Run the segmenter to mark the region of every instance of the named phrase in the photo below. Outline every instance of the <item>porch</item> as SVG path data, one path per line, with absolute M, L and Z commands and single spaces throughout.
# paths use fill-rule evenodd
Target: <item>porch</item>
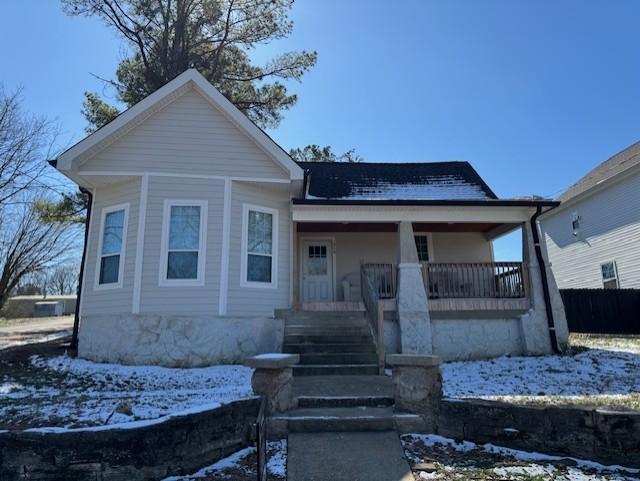
M 400 245 L 397 223 L 296 223 L 294 235 L 294 305 L 303 310 L 365 310 L 363 286 L 369 285 L 375 298 L 382 301 L 388 317 L 392 317 L 396 310 Z M 482 311 L 526 311 L 530 304 L 527 264 L 520 261 L 502 262 L 493 261 L 492 239 L 496 228 L 494 224 L 462 223 L 412 223 L 412 232 L 424 289 L 431 312 Z M 510 229 L 518 229 L 520 225 L 509 225 Z

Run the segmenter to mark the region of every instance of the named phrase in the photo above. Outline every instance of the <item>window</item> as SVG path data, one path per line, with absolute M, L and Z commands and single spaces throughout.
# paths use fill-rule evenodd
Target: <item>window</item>
M 420 262 L 429 262 L 429 242 L 428 235 L 417 235 L 414 236 L 418 258 Z
M 603 284 L 604 289 L 615 289 L 619 287 L 617 272 L 617 267 L 615 261 L 613 261 L 601 265 L 601 269 Z
M 96 280 L 95 284 L 96 288 L 113 288 L 122 287 L 122 272 L 124 264 L 124 252 L 126 237 L 129 204 L 124 204 L 116 206 L 109 207 L 102 210 L 100 229 L 99 246 L 96 274 Z
M 160 277 L 160 285 L 204 285 L 204 262 L 207 202 L 203 201 L 170 201 L 165 201 L 163 221 L 162 254 Z
M 245 204 L 243 208 L 242 256 L 241 263 L 241 285 L 249 287 L 276 287 L 277 283 L 276 267 L 278 212 L 277 210 Z

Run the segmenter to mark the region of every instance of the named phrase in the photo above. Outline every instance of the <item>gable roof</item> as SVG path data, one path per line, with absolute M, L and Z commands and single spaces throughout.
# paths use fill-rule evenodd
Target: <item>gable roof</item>
M 640 141 L 639 141 L 619 152 L 589 172 L 580 179 L 563 193 L 559 198 L 560 202 L 566 202 L 571 199 L 580 195 L 592 188 L 640 163 Z
M 391 163 L 366 163 L 322 162 L 298 162 L 307 175 L 307 188 L 304 199 L 344 200 L 359 201 L 389 200 L 487 200 L 498 198 L 468 162 Z
M 85 160 L 109 145 L 116 139 L 137 125 L 167 103 L 190 87 L 194 87 L 207 100 L 218 109 L 235 125 L 258 145 L 261 149 L 287 172 L 292 180 L 298 180 L 303 178 L 303 172 L 285 150 L 281 147 L 228 100 L 204 77 L 196 69 L 189 69 L 165 85 L 119 115 L 112 121 L 88 136 L 61 154 L 57 160 L 57 167 L 62 170 L 70 170 L 73 162 L 79 159 Z

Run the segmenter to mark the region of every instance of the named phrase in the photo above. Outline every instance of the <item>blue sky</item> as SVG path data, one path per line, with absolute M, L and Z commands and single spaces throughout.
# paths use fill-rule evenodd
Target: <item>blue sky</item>
M 635 0 L 444 1 L 298 0 L 291 14 L 296 26 L 292 37 L 256 50 L 254 56 L 259 62 L 285 50 L 317 49 L 318 65 L 299 83 L 289 84 L 300 100 L 271 135 L 286 149 L 311 143 L 330 144 L 338 151 L 354 148 L 369 161 L 469 160 L 500 197 L 536 194 L 554 197 L 591 168 L 640 138 L 640 41 L 638 36 L 639 2 Z M 89 73 L 111 78 L 125 47 L 114 34 L 97 20 L 65 17 L 54 0 L 4 0 L 0 5 L 0 79 L 7 89 L 23 86 L 26 109 L 57 119 L 62 127 L 64 144 L 83 137 L 84 118 L 79 114 L 84 90 L 102 91 L 102 84 Z M 520 257 L 519 240 L 510 238 L 496 244 L 496 255 L 504 260 Z

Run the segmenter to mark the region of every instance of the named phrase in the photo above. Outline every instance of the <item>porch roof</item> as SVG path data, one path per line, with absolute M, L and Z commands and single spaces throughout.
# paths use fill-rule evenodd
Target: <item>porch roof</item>
M 292 199 L 292 213 L 293 221 L 300 222 L 399 222 L 403 221 L 429 223 L 474 223 L 515 224 L 529 221 L 539 206 L 544 212 L 555 207 L 560 203 L 555 201 L 545 200 L 520 199 L 500 200 L 496 199 L 486 200 L 392 201 L 361 201 Z

